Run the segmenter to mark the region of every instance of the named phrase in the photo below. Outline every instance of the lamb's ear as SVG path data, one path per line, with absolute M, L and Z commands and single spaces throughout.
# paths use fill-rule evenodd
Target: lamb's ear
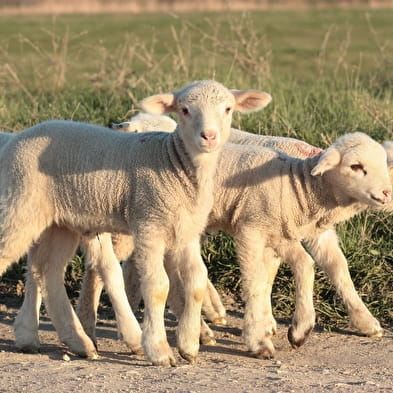
M 322 153 L 316 166 L 312 169 L 311 174 L 313 176 L 321 176 L 326 172 L 332 169 L 337 166 L 340 162 L 341 158 L 340 152 L 334 147 L 330 147 Z
M 165 94 L 153 95 L 142 100 L 139 105 L 143 111 L 157 115 L 161 114 L 170 113 L 175 111 L 175 104 L 176 98 L 173 93 L 167 93 Z
M 385 141 L 382 145 L 384 148 L 387 154 L 387 159 L 388 167 L 391 169 L 393 169 L 393 141 Z
M 265 92 L 254 90 L 230 90 L 235 97 L 236 103 L 234 110 L 239 112 L 248 113 L 258 111 L 264 108 L 270 103 L 272 99 L 271 95 Z

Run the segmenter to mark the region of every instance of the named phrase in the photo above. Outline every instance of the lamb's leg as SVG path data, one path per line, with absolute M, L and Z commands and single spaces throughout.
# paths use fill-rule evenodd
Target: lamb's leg
M 41 289 L 31 273 L 30 268 L 30 260 L 28 263 L 28 270 L 26 274 L 25 287 L 25 294 L 23 303 L 14 322 L 13 329 L 14 327 L 15 343 L 17 348 L 24 352 L 33 353 L 38 352 L 40 345 L 38 333 L 39 323 L 39 315 L 41 303 L 42 302 Z
M 170 254 L 167 254 L 165 260 L 165 266 L 170 282 L 170 288 L 168 298 L 168 303 L 171 309 L 174 313 L 179 320 L 184 310 L 185 300 L 185 296 L 183 283 L 178 267 L 177 263 L 176 258 L 172 258 Z M 216 341 L 213 333 L 202 317 L 199 319 L 201 320 L 200 337 L 199 339 L 201 344 L 206 345 L 215 345 Z
M 207 285 L 207 289 L 204 298 L 202 306 L 202 310 L 205 315 L 207 319 L 215 325 L 227 325 L 226 314 L 226 310 L 216 289 L 210 280 L 208 280 Z
M 272 288 L 272 284 L 276 275 L 279 264 L 279 260 L 271 255 L 264 246 L 264 239 L 260 237 L 260 233 L 249 228 L 244 228 L 236 234 L 237 255 L 239 259 L 242 277 L 243 295 L 246 306 L 245 305 L 244 325 L 243 336 L 248 349 L 256 358 L 270 358 L 274 356 L 274 346 L 271 339 L 276 330 L 276 323 L 273 317 L 270 297 Z M 271 257 L 266 258 L 267 254 Z
M 97 312 L 99 304 L 99 301 L 104 285 L 102 280 L 98 273 L 96 265 L 90 263 L 90 262 L 86 257 L 85 270 L 81 291 L 78 301 L 77 310 L 77 314 L 86 333 L 92 340 L 97 348 L 96 333 Z
M 290 265 L 295 278 L 296 294 L 296 306 L 294 315 L 292 319 L 292 323 L 288 331 L 288 339 L 293 347 L 297 348 L 304 344 L 305 341 L 314 327 L 315 323 L 315 313 L 313 301 L 314 267 L 314 261 L 299 242 L 291 242 L 287 248 L 279 250 L 282 256 Z
M 141 282 L 141 288 L 145 309 L 142 338 L 142 343 L 145 354 L 153 365 L 174 366 L 176 362 L 172 351 L 167 341 L 164 320 L 164 312 L 169 289 L 169 280 L 164 267 L 164 256 L 165 244 L 157 230 L 145 227 L 144 229 L 147 236 L 135 237 L 135 241 L 136 247 L 134 253 L 134 257 L 135 265 L 138 271 Z
M 188 244 L 175 258 L 182 258 L 178 260 L 178 266 L 184 289 L 184 309 L 179 319 L 177 334 L 177 340 L 179 352 L 182 357 L 191 363 L 195 363 L 199 349 L 199 342 L 201 323 L 201 309 L 207 286 L 207 269 L 200 255 L 200 243 L 198 238 Z
M 165 268 L 170 281 L 170 287 L 168 297 L 168 304 L 178 319 L 179 318 L 184 308 L 184 290 L 177 266 L 175 261 L 172 261 L 170 255 L 165 256 Z M 123 272 L 127 295 L 129 301 L 134 311 L 140 303 L 140 283 L 139 276 L 132 257 L 130 257 L 125 261 L 123 263 Z M 212 345 L 216 343 L 213 333 L 202 317 L 201 319 L 201 324 L 200 343 L 206 345 Z M 218 302 L 214 305 L 216 308 L 217 303 L 222 304 L 218 297 Z M 213 315 L 217 315 L 215 310 Z
M 123 262 L 122 267 L 127 297 L 133 311 L 137 311 L 142 299 L 140 284 L 140 280 L 139 275 L 134 262 L 133 255 L 131 255 Z
M 141 329 L 137 320 L 130 307 L 125 291 L 122 270 L 113 250 L 110 233 L 104 233 L 89 241 L 89 247 L 87 251 L 87 256 L 91 264 L 96 264 L 98 270 L 110 299 L 115 312 L 117 321 L 119 336 L 135 354 L 142 352 L 141 345 Z
M 66 229 L 53 225 L 42 234 L 39 242 L 30 249 L 29 256 L 31 260 L 31 270 L 37 283 L 41 286 L 42 293 L 49 315 L 61 341 L 65 343 L 73 352 L 81 356 L 91 358 L 96 358 L 97 354 L 94 344 L 85 333 L 68 299 L 64 285 L 64 272 L 67 262 L 74 256 L 79 240 L 79 235 Z
M 216 325 L 227 325 L 225 306 L 222 303 L 220 296 L 212 283 L 208 280 L 207 290 L 203 301 L 202 308 L 203 311 L 209 321 Z M 123 262 L 123 273 L 127 296 L 133 310 L 136 311 L 141 301 L 140 281 L 139 276 L 131 255 L 127 260 Z M 169 298 L 174 299 L 169 302 L 172 305 L 174 301 L 178 298 L 178 295 L 171 297 L 172 287 L 172 280 L 170 277 L 171 285 Z
M 340 247 L 335 230 L 329 230 L 314 239 L 308 240 L 307 243 L 316 262 L 321 266 L 335 286 L 347 309 L 350 319 L 351 325 L 364 335 L 371 337 L 382 337 L 383 331 L 377 319 L 374 318 L 365 305 L 356 291 L 352 281 L 348 267 L 347 261 Z

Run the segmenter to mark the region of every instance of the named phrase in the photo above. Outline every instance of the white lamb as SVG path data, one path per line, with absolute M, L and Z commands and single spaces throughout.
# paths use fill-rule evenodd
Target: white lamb
M 148 113 L 141 112 L 134 116 L 128 122 L 116 123 L 111 124 L 111 128 L 127 132 L 136 132 L 136 133 L 152 131 L 166 131 L 171 132 L 175 130 L 177 126 L 177 124 L 174 120 L 167 116 L 163 115 L 156 115 Z
M 10 140 L 0 156 L 0 199 L 2 205 L 0 219 L 0 275 L 32 245 L 30 252 L 37 264 L 32 266 L 32 270 L 41 287 L 52 320 L 61 338 L 75 352 L 85 356 L 97 356 L 92 342 L 84 333 L 65 294 L 63 283 L 64 264 L 73 255 L 81 234 L 111 232 L 131 233 L 135 241 L 134 257 L 141 279 L 141 285 L 145 306 L 145 314 L 142 343 L 146 356 L 154 365 L 168 365 L 176 363 L 166 339 L 163 314 L 168 288 L 168 279 L 162 262 L 165 254 L 177 263 L 185 284 L 185 307 L 177 331 L 179 353 L 190 362 L 195 361 L 198 351 L 200 309 L 206 285 L 206 271 L 199 253 L 199 238 L 213 203 L 214 177 L 221 146 L 228 138 L 233 110 L 242 112 L 260 109 L 266 104 L 266 94 L 258 91 L 230 91 L 216 81 L 200 81 L 191 84 L 176 92 L 149 97 L 142 102 L 143 109 L 157 114 L 176 112 L 180 124 L 174 133 L 126 134 L 83 123 L 57 121 L 45 122 L 18 134 Z M 134 336 L 134 349 L 140 349 L 140 328 L 134 316 L 130 330 Z M 32 243 L 40 240 L 46 247 L 41 248 Z M 46 263 L 54 258 L 56 263 Z

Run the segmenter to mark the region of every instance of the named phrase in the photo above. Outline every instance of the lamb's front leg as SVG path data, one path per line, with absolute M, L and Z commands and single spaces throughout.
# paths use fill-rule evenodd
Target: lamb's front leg
M 177 339 L 179 352 L 181 356 L 192 364 L 196 362 L 199 349 L 199 342 L 201 323 L 201 313 L 202 303 L 205 295 L 207 283 L 207 269 L 200 255 L 200 243 L 198 237 L 191 242 L 176 256 L 178 258 L 178 266 L 184 289 L 184 309 L 180 317 L 177 332 Z
M 243 336 L 248 349 L 255 357 L 268 359 L 273 357 L 275 350 L 272 341 L 272 337 L 275 333 L 276 329 L 276 323 L 272 314 L 271 301 L 270 297 L 272 288 L 272 284 L 276 275 L 279 263 L 278 258 L 266 258 L 266 250 L 264 246 L 264 241 L 259 232 L 244 227 L 235 237 L 236 238 L 237 252 L 241 268 L 243 297 L 245 302 L 245 308 Z
M 135 241 L 136 247 L 134 253 L 134 262 L 140 278 L 141 290 L 145 308 L 142 338 L 142 345 L 146 356 L 151 361 L 153 365 L 166 366 L 172 366 L 176 365 L 175 358 L 167 340 L 164 321 L 164 312 L 169 289 L 169 280 L 164 267 L 164 260 L 165 244 L 163 240 L 163 236 L 157 235 L 157 231 L 144 227 L 146 236 L 142 237 L 135 236 Z
M 315 313 L 313 301 L 314 267 L 314 261 L 299 242 L 291 242 L 279 250 L 282 256 L 290 265 L 295 278 L 296 296 L 296 306 L 294 315 L 292 319 L 292 323 L 288 331 L 288 339 L 293 347 L 297 348 L 304 344 L 305 341 L 313 329 L 315 324 Z
M 38 333 L 39 323 L 39 313 L 42 300 L 41 290 L 37 282 L 32 275 L 30 265 L 30 259 L 29 257 L 28 266 L 28 270 L 26 275 L 24 300 L 21 309 L 20 309 L 13 325 L 15 338 L 15 343 L 17 348 L 24 352 L 38 352 L 40 345 Z
M 361 299 L 356 290 L 352 281 L 348 267 L 347 261 L 340 247 L 335 230 L 328 230 L 315 238 L 307 241 L 311 252 L 314 257 L 316 262 L 321 266 L 335 286 L 347 309 L 350 319 L 351 325 L 364 335 L 371 337 L 382 337 L 383 331 L 378 320 L 374 318 Z

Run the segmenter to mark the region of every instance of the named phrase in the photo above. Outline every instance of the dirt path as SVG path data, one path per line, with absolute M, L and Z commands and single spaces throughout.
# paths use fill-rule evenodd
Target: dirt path
M 42 345 L 41 354 L 23 354 L 16 351 L 13 344 L 12 323 L 16 314 L 16 309 L 10 308 L 0 313 L 0 392 L 49 392 L 53 393 L 70 392 L 180 392 L 184 393 L 203 392 L 227 392 L 231 393 L 262 392 L 393 392 L 393 334 L 389 332 L 381 339 L 370 339 L 357 336 L 350 331 L 335 333 L 322 332 L 316 329 L 304 347 L 293 351 L 286 340 L 286 324 L 279 324 L 279 331 L 274 341 L 277 349 L 276 359 L 264 361 L 255 359 L 248 355 L 242 343 L 240 328 L 242 312 L 237 310 L 229 311 L 229 328 L 214 328 L 217 338 L 217 345 L 212 347 L 202 347 L 197 365 L 191 366 L 178 357 L 178 367 L 169 368 L 153 367 L 142 358 L 130 355 L 125 347 L 116 337 L 115 321 L 106 319 L 100 320 L 98 328 L 98 341 L 100 356 L 98 360 L 88 361 L 70 355 L 68 361 L 64 359 L 65 350 L 60 344 L 48 318 L 42 318 L 40 333 Z M 174 322 L 169 314 L 167 320 L 169 338 L 172 345 L 174 341 Z

